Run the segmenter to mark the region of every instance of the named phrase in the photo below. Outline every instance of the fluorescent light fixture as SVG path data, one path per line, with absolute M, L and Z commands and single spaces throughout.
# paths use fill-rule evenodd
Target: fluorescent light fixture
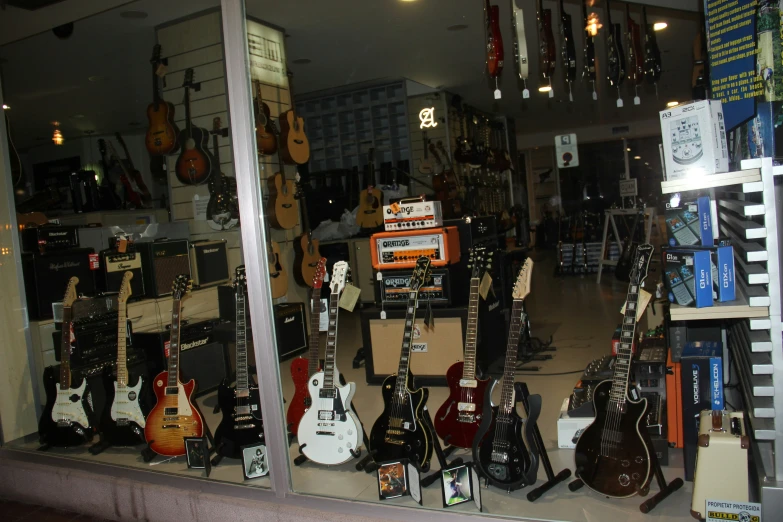
M 641 156 L 634 156 L 634 160 L 640 160 L 641 158 Z
M 666 22 L 657 22 L 653 24 L 653 27 L 654 31 L 660 31 L 666 29 L 668 25 Z
M 678 101 L 669 101 L 671 102 L 667 102 L 666 106 L 669 107 L 674 107 L 680 104 L 679 103 Z
M 539 87 L 538 91 L 543 93 L 551 91 L 551 86 L 550 86 L 546 85 L 548 86 L 543 86 Z

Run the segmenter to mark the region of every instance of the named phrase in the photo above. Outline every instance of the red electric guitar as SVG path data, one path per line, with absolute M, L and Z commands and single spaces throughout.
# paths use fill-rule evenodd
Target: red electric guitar
M 491 270 L 492 252 L 483 247 L 471 247 L 468 267 L 472 267 L 466 333 L 464 362 L 456 362 L 447 370 L 446 377 L 450 392 L 448 398 L 438 410 L 434 420 L 436 434 L 445 440 L 448 436 L 448 444 L 463 448 L 471 448 L 482 418 L 486 390 L 491 380 L 476 379 L 476 346 L 480 281 L 484 273 Z
M 312 403 L 308 389 L 308 382 L 311 376 L 320 371 L 319 346 L 319 326 L 321 299 L 321 289 L 326 271 L 326 259 L 321 257 L 316 266 L 312 284 L 312 307 L 309 343 L 309 353 L 307 358 L 300 356 L 293 360 L 291 366 L 291 373 L 295 388 L 294 395 L 289 405 L 286 417 L 287 425 L 290 433 L 296 436 L 300 420 Z
M 487 42 L 486 43 L 487 69 L 489 76 L 497 81 L 502 71 L 504 63 L 504 52 L 502 38 L 499 21 L 499 7 L 490 5 L 489 0 L 485 0 L 485 17 Z

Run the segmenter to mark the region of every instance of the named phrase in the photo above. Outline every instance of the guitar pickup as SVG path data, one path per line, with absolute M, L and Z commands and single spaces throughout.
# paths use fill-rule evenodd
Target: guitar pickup
M 330 421 L 334 420 L 334 412 L 330 410 L 319 410 L 319 420 L 326 421 Z
M 468 403 L 460 402 L 458 404 L 458 411 L 476 412 L 475 411 L 476 409 L 476 405 L 472 403 Z
M 334 434 L 333 432 L 321 431 L 316 431 L 316 435 L 323 435 L 334 436 Z
M 251 411 L 250 406 L 237 406 L 236 409 L 236 414 L 239 415 L 246 415 L 251 413 Z
M 491 454 L 491 458 L 492 462 L 499 463 L 504 463 L 502 464 L 508 463 L 508 454 L 504 452 L 500 452 L 494 451 Z
M 164 408 L 164 415 L 168 416 L 177 415 L 178 415 L 178 408 L 174 407 L 166 407 L 168 408 Z
M 478 385 L 477 380 L 473 379 L 460 379 L 459 384 L 460 387 L 465 388 L 477 388 Z
M 241 398 L 242 397 L 249 397 L 250 393 L 249 390 L 245 389 L 246 390 L 236 390 L 235 395 L 235 397 Z
M 172 424 L 174 425 L 163 425 L 162 428 L 165 429 L 179 429 L 181 426 L 177 424 Z
M 176 386 L 172 387 L 166 387 L 165 392 L 166 395 L 178 395 L 179 391 L 178 387 Z

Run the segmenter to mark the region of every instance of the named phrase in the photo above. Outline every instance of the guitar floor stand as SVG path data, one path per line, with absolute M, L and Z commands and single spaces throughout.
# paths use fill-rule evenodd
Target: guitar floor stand
M 552 354 L 546 354 L 541 352 L 555 351 L 556 347 L 551 346 L 553 339 L 551 335 L 547 341 L 543 341 L 539 338 L 532 336 L 531 331 L 529 317 L 523 307 L 523 314 L 522 319 L 524 325 L 520 343 L 520 348 L 516 369 L 519 371 L 538 371 L 542 368 L 539 366 L 524 366 L 532 361 L 541 361 L 550 360 L 555 356 Z
M 660 503 L 673 493 L 681 488 L 684 484 L 683 480 L 679 477 L 668 483 L 667 482 L 658 459 L 657 454 L 654 450 L 649 452 L 651 461 L 652 475 L 643 489 L 637 493 L 641 496 L 646 496 L 649 492 L 650 483 L 655 479 L 660 490 L 652 497 L 640 504 L 639 508 L 641 512 L 646 514 L 651 511 Z M 578 491 L 584 484 L 582 480 L 577 478 L 568 485 L 570 491 Z M 649 433 L 644 429 L 643 437 L 648 448 L 653 448 L 652 442 Z
M 424 412 L 423 421 L 427 424 L 433 435 L 434 451 L 440 466 L 440 470 L 431 474 L 424 478 L 420 482 L 422 487 L 428 487 L 442 477 L 441 470 L 446 469 L 451 466 L 455 466 L 463 463 L 462 457 L 454 459 L 451 463 L 447 462 L 446 457 L 450 455 L 456 448 L 453 446 L 447 446 L 445 452 L 441 445 L 428 410 L 425 405 Z M 443 441 L 448 444 L 448 437 Z
M 560 483 L 568 479 L 571 475 L 571 470 L 567 468 L 562 470 L 555 475 L 538 426 L 536 422 L 534 429 L 534 443 L 538 450 L 540 461 L 543 465 L 548 480 L 540 486 L 530 491 L 526 496 L 529 501 L 533 502 Z M 516 404 L 522 402 L 526 415 L 529 415 L 529 407 L 528 403 L 529 391 L 525 382 L 517 382 L 514 384 Z

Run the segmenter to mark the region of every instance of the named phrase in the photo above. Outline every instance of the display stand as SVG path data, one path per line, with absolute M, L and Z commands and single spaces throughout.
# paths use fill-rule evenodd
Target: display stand
M 649 243 L 655 218 L 655 209 L 651 207 L 641 209 L 634 208 L 630 209 L 606 209 L 605 214 L 601 252 L 598 268 L 597 278 L 596 282 L 600 284 L 602 275 L 602 270 L 604 266 L 617 266 L 618 260 L 611 260 L 607 258 L 609 253 L 608 244 L 608 230 L 610 223 L 612 228 L 615 241 L 622 256 L 623 246 L 620 234 L 614 217 L 620 217 L 633 216 L 637 214 L 643 214 L 646 221 L 644 225 L 644 243 Z

